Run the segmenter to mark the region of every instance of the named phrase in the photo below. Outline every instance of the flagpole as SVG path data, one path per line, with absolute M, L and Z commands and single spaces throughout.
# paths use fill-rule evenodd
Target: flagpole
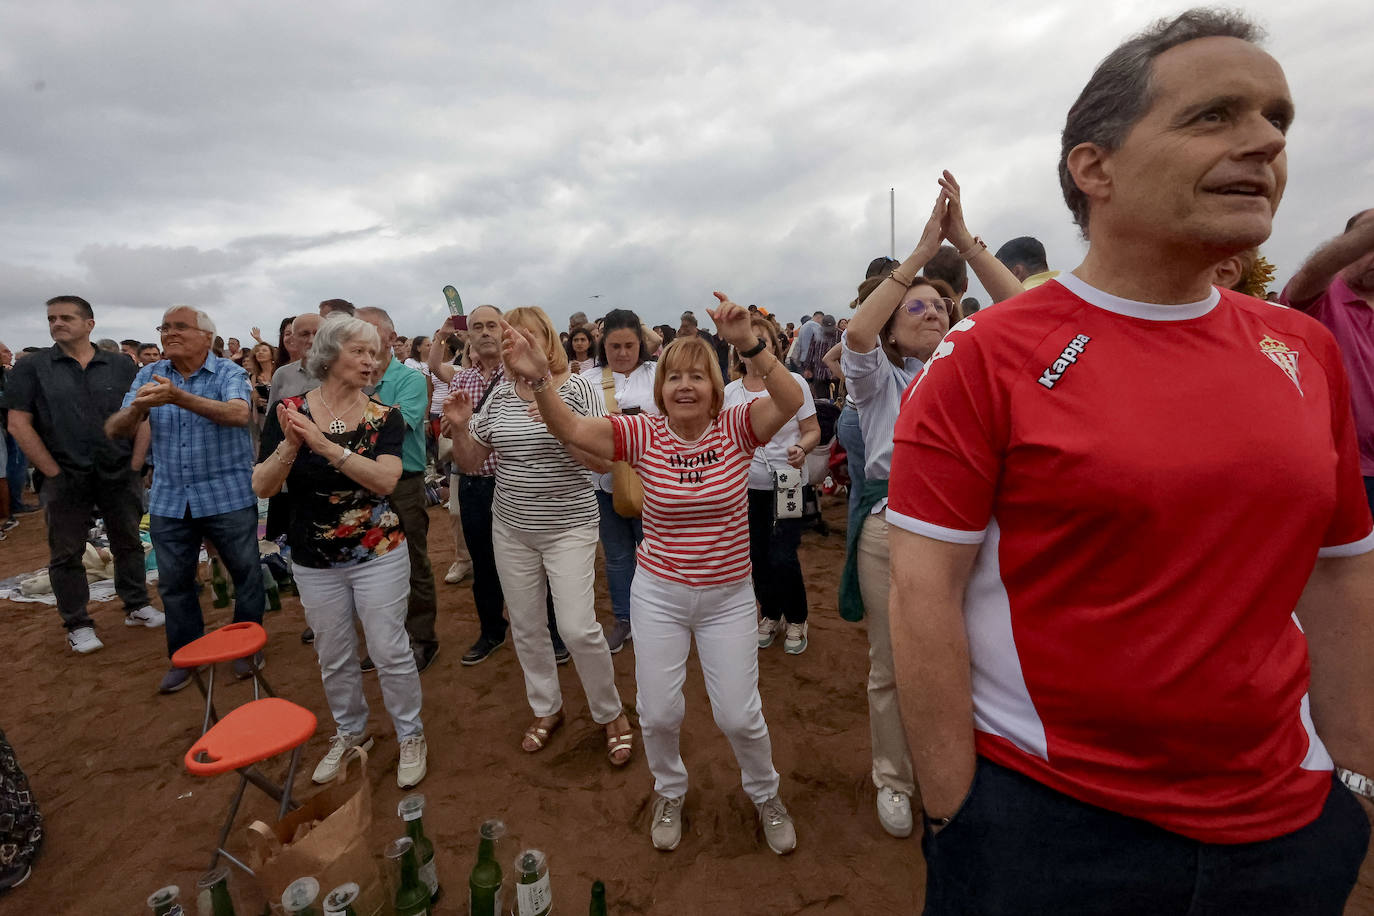
M 895 260 L 895 188 L 890 188 L 890 248 L 891 252 L 890 256 Z

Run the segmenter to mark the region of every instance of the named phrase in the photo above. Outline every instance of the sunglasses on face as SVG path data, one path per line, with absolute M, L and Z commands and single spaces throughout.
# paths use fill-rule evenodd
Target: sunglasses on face
M 910 314 L 917 315 L 924 313 L 926 309 L 930 308 L 947 316 L 951 314 L 954 303 L 952 299 L 944 297 L 929 299 L 914 299 L 905 303 L 905 308 Z

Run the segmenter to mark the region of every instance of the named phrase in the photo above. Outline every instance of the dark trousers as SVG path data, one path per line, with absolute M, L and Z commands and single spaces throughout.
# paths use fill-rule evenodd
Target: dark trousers
M 780 519 L 775 522 L 773 518 L 775 491 L 748 489 L 750 548 L 754 592 L 763 617 L 775 620 L 785 617 L 789 623 L 804 623 L 808 616 L 807 597 L 801 566 L 797 553 L 804 524 L 804 519 Z
M 204 635 L 204 624 L 195 581 L 202 541 L 208 540 L 215 548 L 234 584 L 236 595 L 232 621 L 261 623 L 265 606 L 265 594 L 257 543 L 257 503 L 241 509 L 193 519 L 188 512 L 183 518 L 155 515 L 150 516 L 150 531 L 157 560 L 159 577 L 158 588 L 162 598 L 169 657 L 182 647 Z
M 12 506 L 22 502 L 24 490 L 27 484 L 28 472 L 28 460 L 18 444 L 9 433 L 5 431 L 6 441 L 6 463 L 4 472 L 10 487 L 10 495 Z
M 1016 772 L 979 758 L 971 793 L 950 824 L 933 836 L 928 823 L 921 845 L 927 862 L 926 914 L 1015 914 L 1019 916 L 1111 913 L 1115 916 L 1231 916 L 1339 916 L 1353 887 L 1370 841 L 1370 823 L 1355 797 L 1336 779 L 1318 819 L 1291 833 L 1265 841 L 1230 845 L 1203 843 L 1070 798 Z
M 429 525 L 428 506 L 424 488 L 424 477 L 422 473 L 404 474 L 389 497 L 392 507 L 399 517 L 401 527 L 406 537 L 410 560 L 410 590 L 407 609 L 406 627 L 413 648 L 437 647 L 438 641 L 435 626 L 437 611 L 436 587 L 427 547 L 427 537 Z
M 82 557 L 96 512 L 105 520 L 106 531 L 115 562 L 115 587 L 127 613 L 149 604 L 143 551 L 139 535 L 139 525 L 142 514 L 141 495 L 133 470 L 114 476 L 65 469 L 57 478 L 45 480 L 41 494 L 46 516 L 50 553 L 49 574 L 59 613 L 67 630 L 94 626 L 87 612 L 89 588 Z
M 1367 500 L 1370 506 L 1371 513 L 1374 513 L 1374 477 L 1363 477 L 1366 492 Z

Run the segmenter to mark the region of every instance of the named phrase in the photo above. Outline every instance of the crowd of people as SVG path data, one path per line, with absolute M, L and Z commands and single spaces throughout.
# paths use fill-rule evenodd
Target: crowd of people
M 519 750 L 540 753 L 565 721 L 557 666 L 571 660 L 612 767 L 634 759 L 636 734 L 614 680 L 613 656 L 633 641 L 639 737 L 654 782 L 650 840 L 661 851 L 680 844 L 688 776 L 680 751 L 688 652 L 695 643 L 715 722 L 730 742 L 768 847 L 783 855 L 797 846 L 760 699 L 758 655 L 780 638 L 787 655 L 807 651 L 811 603 L 798 552 L 814 490 L 827 477 L 847 487 L 847 554 L 835 605 L 868 632 L 871 765 L 878 823 L 898 839 L 921 829 L 930 913 L 1166 912 L 1339 913 L 1368 847 L 1369 823 L 1355 796 L 1374 796 L 1374 280 L 1374 209 L 1358 212 L 1277 291 L 1260 251 L 1286 183 L 1285 139 L 1295 111 L 1280 67 L 1241 15 L 1194 10 L 1130 38 L 1103 61 L 1068 114 L 1059 168 L 1065 199 L 1089 247 L 1076 270 L 1055 270 L 1035 237 L 1012 238 L 993 252 L 966 224 L 960 184 L 944 171 L 931 215 L 909 256 L 874 258 L 840 318 L 821 309 L 793 323 L 717 292 L 708 331 L 689 310 L 675 327 L 650 328 L 630 309 L 576 315 L 561 333 L 542 308 L 482 306 L 426 336 L 400 337 L 389 312 L 333 298 L 280 324 L 277 343 L 221 341 L 211 316 L 188 305 L 166 309 L 156 343 L 95 341 L 92 305 L 68 294 L 46 302 L 52 348 L 30 348 L 3 373 L 9 472 L 0 512 L 12 529 L 31 464 L 48 526 L 52 585 L 69 646 L 79 655 L 100 650 L 80 559 L 93 518 L 103 518 L 127 626 L 164 628 L 168 656 L 203 633 L 196 570 L 204 544 L 234 579 L 234 620 L 262 621 L 258 500 L 266 501 L 266 533 L 289 558 L 337 732 L 313 779 L 331 780 L 349 749 L 371 743 L 362 672 L 375 668 L 400 748 L 397 784 L 416 786 L 427 771 L 420 676 L 439 655 L 427 491 L 442 474 L 456 550 L 444 580 L 470 583 L 480 629 L 460 664 L 478 666 L 513 637 L 531 717 Z M 147 508 L 162 610 L 150 606 L 138 528 Z M 598 624 L 594 596 L 600 547 L 612 622 Z M 159 689 L 183 689 L 191 672 L 170 667 Z M 992 301 L 984 308 L 967 296 L 971 269 Z

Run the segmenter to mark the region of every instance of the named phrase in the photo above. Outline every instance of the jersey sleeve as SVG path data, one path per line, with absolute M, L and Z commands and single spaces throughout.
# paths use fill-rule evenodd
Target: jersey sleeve
M 1336 484 L 1337 498 L 1336 507 L 1318 553 L 1319 557 L 1350 557 L 1374 550 L 1374 526 L 1360 469 L 1358 444 L 1350 397 L 1349 381 L 1335 341 L 1325 334 L 1328 347 L 1321 361 L 1327 375 L 1331 399 L 1332 438 L 1337 452 Z
M 895 427 L 887 519 L 893 525 L 935 539 L 962 544 L 980 544 L 986 535 L 1005 449 L 1007 392 L 1003 391 L 987 353 L 992 342 L 974 332 L 975 320 L 966 318 L 951 330 L 903 396 L 903 405 Z
M 614 461 L 625 461 L 633 465 L 637 464 L 646 452 L 652 437 L 652 421 L 649 416 L 641 414 L 634 415 L 612 414 L 607 417 L 611 423 L 614 440 Z

